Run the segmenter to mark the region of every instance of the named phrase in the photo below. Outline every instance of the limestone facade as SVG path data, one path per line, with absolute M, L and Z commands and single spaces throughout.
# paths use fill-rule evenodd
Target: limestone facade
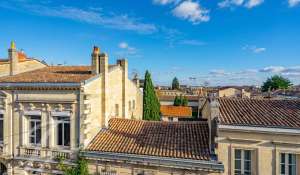
M 9 59 L 7 67 L 0 65 L 0 70 L 2 69 L 10 73 L 3 73 L 0 79 L 0 122 L 3 126 L 2 131 L 2 141 L 0 133 L 0 175 L 4 172 L 9 175 L 40 174 L 61 174 L 58 165 L 58 159 L 63 158 L 66 165 L 71 165 L 79 149 L 84 149 L 100 130 L 107 127 L 108 121 L 111 117 L 133 119 L 141 119 L 142 115 L 142 92 L 132 81 L 128 79 L 128 64 L 126 60 L 118 60 L 115 65 L 108 65 L 108 55 L 100 52 L 99 48 L 95 47 L 92 54 L 92 65 L 85 68 L 62 66 L 58 68 L 51 67 L 34 60 L 13 63 L 14 55 L 17 51 L 13 43 L 8 53 L 13 59 Z M 38 82 L 37 78 L 33 76 L 35 71 L 40 71 L 39 75 L 45 77 L 42 82 Z M 52 82 L 53 77 L 57 77 L 56 82 Z M 30 82 L 24 82 L 21 80 L 30 80 Z M 26 64 L 30 65 L 25 70 Z M 52 72 L 47 72 L 47 70 L 52 70 Z

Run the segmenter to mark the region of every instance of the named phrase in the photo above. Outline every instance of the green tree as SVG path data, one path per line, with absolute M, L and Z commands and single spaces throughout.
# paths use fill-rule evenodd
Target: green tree
M 176 96 L 174 100 L 174 106 L 181 106 L 181 101 L 180 97 Z
M 143 120 L 147 120 L 158 121 L 160 120 L 160 104 L 154 88 L 153 83 L 151 77 L 151 73 L 150 75 L 149 71 L 146 71 L 145 76 L 144 86 L 143 97 Z
M 263 83 L 262 90 L 263 92 L 267 92 L 267 91 L 271 90 L 271 91 L 279 89 L 288 89 L 291 85 L 292 87 L 292 84 L 289 79 L 283 77 L 278 75 L 275 75 L 269 78 Z
M 63 160 L 61 158 L 59 166 L 62 171 L 63 171 L 63 175 L 89 175 L 87 161 L 81 157 L 78 157 L 76 161 L 76 165 L 71 167 L 70 166 L 66 166 L 63 164 Z
M 172 89 L 175 90 L 179 90 L 180 88 L 179 79 L 178 81 L 177 77 L 175 77 L 172 82 Z
M 188 106 L 188 99 L 187 98 L 182 96 L 181 94 L 180 96 L 176 96 L 174 100 L 174 106 Z
M 188 106 L 188 100 L 185 96 L 182 100 L 182 106 Z

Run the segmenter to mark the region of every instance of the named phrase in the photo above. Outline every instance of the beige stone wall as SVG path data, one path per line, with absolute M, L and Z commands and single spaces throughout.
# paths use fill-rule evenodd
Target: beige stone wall
M 128 110 L 128 117 L 132 119 L 135 119 L 142 120 L 143 110 L 143 94 L 141 90 L 137 87 L 135 83 L 133 83 L 130 79 L 128 82 L 128 86 L 127 90 L 128 94 L 128 102 L 127 102 L 128 104 L 130 100 L 131 102 L 131 106 L 133 106 L 133 102 L 134 104 L 134 108 L 132 107 Z
M 225 169 L 224 175 L 234 175 L 234 149 L 244 149 L 252 151 L 252 171 L 254 175 L 280 175 L 280 162 L 279 158 L 281 153 L 292 153 L 297 155 L 297 159 L 300 160 L 300 135 L 287 135 L 271 133 L 270 134 L 262 133 L 257 133 L 253 132 L 251 133 L 243 132 L 223 131 L 219 131 L 217 155 L 218 154 L 219 161 L 223 162 Z M 300 161 L 297 161 L 298 173 L 300 172 Z
M 102 103 L 102 99 L 101 97 L 102 93 L 101 88 L 102 81 L 102 77 L 100 74 L 98 77 L 83 86 L 83 88 L 81 92 L 81 112 L 80 116 L 81 116 L 80 130 L 81 138 L 80 142 L 84 147 L 88 145 L 88 144 L 95 136 L 101 129 L 105 124 L 104 122 L 103 124 L 103 116 L 101 108 Z
M 46 67 L 46 65 L 36 60 L 27 60 L 29 61 L 19 62 L 18 65 L 18 73 L 21 73 L 30 71 L 38 69 L 45 67 Z M 1 76 L 5 76 L 9 75 L 10 71 L 10 64 L 8 63 L 4 63 L 0 65 L 0 78 Z
M 136 165 L 124 163 L 113 162 L 109 162 L 97 161 L 99 162 L 93 161 L 89 161 L 88 166 L 90 175 L 97 175 L 97 173 L 104 172 L 109 172 L 114 173 L 117 175 L 138 175 L 138 174 L 143 172 L 147 175 L 219 175 L 219 173 L 215 173 L 203 171 L 193 171 L 176 168 L 159 167 L 155 166 L 145 165 Z
M 122 97 L 122 70 L 120 66 L 117 66 L 115 67 L 109 71 L 109 76 L 108 74 L 109 80 L 109 86 L 108 84 L 109 90 L 109 102 L 108 109 L 109 117 L 112 118 L 123 118 L 122 111 L 123 104 Z
M 233 88 L 226 88 L 228 89 L 219 90 L 218 95 L 220 97 L 235 97 L 239 95 L 241 95 L 241 91 L 237 89 Z

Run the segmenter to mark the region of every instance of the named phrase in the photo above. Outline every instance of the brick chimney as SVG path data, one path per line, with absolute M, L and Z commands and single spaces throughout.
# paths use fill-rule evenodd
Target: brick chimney
M 16 75 L 18 72 L 18 53 L 16 49 L 15 42 L 12 41 L 11 44 L 10 48 L 8 50 L 9 63 L 10 63 L 9 75 Z

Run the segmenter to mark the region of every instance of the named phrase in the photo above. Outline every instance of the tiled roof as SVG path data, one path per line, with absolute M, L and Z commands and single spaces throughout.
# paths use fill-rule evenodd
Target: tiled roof
M 236 125 L 255 126 L 268 127 L 291 128 L 300 129 L 300 100 L 277 100 L 255 99 L 248 99 L 226 98 L 219 98 L 220 108 L 220 120 L 221 124 L 230 125 Z
M 0 83 L 78 83 L 88 79 L 95 75 L 91 74 L 90 67 L 91 66 L 51 66 L 47 67 L 28 72 L 17 74 L 17 75 L 1 77 L 0 79 Z
M 158 93 L 158 97 L 160 101 L 174 101 L 174 100 L 176 96 L 170 95 L 159 95 Z M 200 97 L 201 96 L 189 95 L 183 95 L 184 98 L 185 96 L 188 100 L 189 101 L 198 101 Z
M 191 117 L 192 115 L 192 109 L 191 107 L 179 106 L 173 106 L 161 105 L 160 107 L 160 111 L 162 115 L 163 116 L 186 117 Z
M 100 131 L 87 148 L 88 151 L 122 153 L 140 155 L 157 156 L 162 157 L 179 158 L 201 160 L 210 160 L 209 141 L 209 129 L 206 121 L 198 122 L 157 122 L 121 119 L 111 119 L 109 122 L 109 129 Z

